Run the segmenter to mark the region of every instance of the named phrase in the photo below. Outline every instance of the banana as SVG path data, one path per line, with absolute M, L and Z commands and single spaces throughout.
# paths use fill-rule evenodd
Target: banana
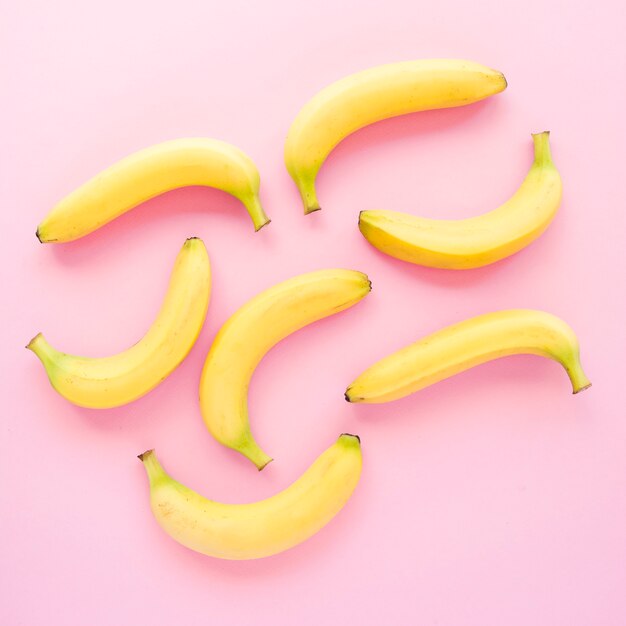
M 490 264 L 515 253 L 528 245 L 542 234 L 554 217 L 560 205 L 562 190 L 561 178 L 551 158 L 548 131 L 532 135 L 534 144 L 534 161 L 524 181 L 515 194 L 505 203 L 496 209 L 472 218 L 457 220 L 439 220 L 422 218 L 395 211 L 379 210 L 361 211 L 359 218 L 359 230 L 374 247 L 391 256 L 416 264 L 445 269 L 470 269 Z
M 34 337 L 26 347 L 34 352 L 43 364 L 52 385 L 61 395 L 74 404 L 90 408 L 110 408 L 126 404 L 146 394 L 163 380 L 182 362 L 196 341 L 205 319 L 209 300 L 211 281 L 209 259 L 203 241 L 197 238 L 191 238 L 186 241 L 177 257 L 171 277 L 168 291 L 157 318 L 145 336 L 129 349 L 116 355 L 102 358 L 89 358 L 70 355 L 58 351 L 47 342 L 41 333 Z
M 171 478 L 160 465 L 153 450 L 148 451 L 139 456 L 143 463 L 149 479 L 151 509 L 159 525 L 177 542 L 197 552 L 221 559 L 238 560 L 262 558 L 282 552 L 301 543 L 319 531 L 343 508 L 358 483 L 362 465 L 360 439 L 355 435 L 344 434 L 318 458 L 300 478 L 283 491 L 265 500 L 247 504 L 225 504 L 209 500 Z
M 574 394 L 592 386 L 583 371 L 580 361 L 578 340 L 572 329 L 559 318 L 541 311 L 520 309 L 494 312 L 471 318 L 438 331 L 377 362 L 358 377 L 346 390 L 345 397 L 348 402 L 381 403 L 398 399 L 477 365 L 499 358 L 515 354 L 533 354 L 553 359 L 562 365 L 570 378 Z
M 272 287 L 258 295 L 243 306 L 227 321 L 216 336 L 205 362 L 200 383 L 200 405 L 205 424 L 214 437 L 224 445 L 238 451 L 252 461 L 260 471 L 272 460 L 257 444 L 252 435 L 248 418 L 247 393 L 250 381 L 256 367 L 268 350 L 285 337 L 306 325 L 352 306 L 370 292 L 371 284 L 367 276 L 358 271 L 335 269 L 317 271 L 297 276 Z
M 323 163 L 335 146 L 353 132 L 375 122 L 400 115 L 431 109 L 454 107 L 472 103 L 503 91 L 507 85 L 505 77 L 500 72 L 467 60 L 431 59 L 388 64 L 368 69 L 341 79 L 322 90 L 303 107 L 289 129 L 284 151 L 286 166 L 300 192 L 306 214 L 320 209 L 315 186 L 316 176 Z
M 258 196 L 260 181 L 258 170 L 250 158 L 239 149 L 225 142 L 207 138 L 190 138 L 164 142 L 136 152 L 118 162 L 91 179 L 62 200 L 51 210 L 38 227 L 36 234 L 41 243 L 73 241 L 90 233 L 141 203 L 170 190 L 193 185 L 214 187 L 225 191 L 242 201 L 251 217 L 257 231 L 270 221 L 264 212 Z

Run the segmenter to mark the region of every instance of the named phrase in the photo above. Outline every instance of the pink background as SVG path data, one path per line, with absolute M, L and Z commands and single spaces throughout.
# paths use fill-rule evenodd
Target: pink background
M 24 2 L 3 2 L 1 83 L 4 87 L 1 160 L 2 377 L 0 622 L 4 625 L 207 624 L 381 624 L 606 626 L 626 624 L 626 463 L 624 287 L 624 16 L 622 2 L 466 2 L 190 2 Z M 150 515 L 145 474 L 135 455 L 153 446 L 172 475 L 209 497 L 234 503 L 264 498 L 287 486 L 343 431 L 361 434 L 365 461 L 361 483 L 345 510 L 322 533 L 287 553 L 256 562 L 222 562 L 188 551 L 166 537 Z M 503 70 L 510 82 L 506 93 L 472 107 L 413 115 L 372 126 L 347 140 L 330 157 L 318 180 L 323 211 L 305 218 L 281 157 L 289 123 L 307 99 L 334 79 L 381 62 L 440 56 L 469 58 Z M 230 314 L 258 291 L 300 272 L 335 266 L 357 268 L 370 274 L 374 292 L 357 307 L 292 335 L 268 355 L 253 378 L 250 405 L 254 431 L 276 461 L 260 474 L 243 458 L 213 441 L 200 419 L 197 390 L 201 367 L 213 336 Z M 180 136 L 211 136 L 232 142 L 250 154 L 262 173 L 262 200 L 274 222 L 256 236 L 241 204 L 215 190 L 192 188 L 157 198 L 82 241 L 41 247 L 34 237 L 35 226 L 56 201 L 95 173 L 138 148 Z M 593 389 L 575 398 L 559 365 L 534 357 L 517 357 L 486 365 L 390 405 L 352 406 L 343 402 L 343 389 L 364 366 L 428 332 L 475 314 L 510 307 L 535 307 L 560 315 L 576 329 Z M 99 412 L 74 407 L 51 390 L 40 363 L 22 347 L 40 329 L 59 349 L 95 357 L 126 349 L 149 327 L 161 302 L 175 256 L 186 236 L 202 236 L 211 255 L 214 285 L 207 323 L 189 358 L 162 386 L 130 406 Z M 384 257 L 368 245 L 356 228 L 357 212 L 366 208 L 390 208 L 433 217 L 465 217 L 494 208 L 516 190 L 532 159 L 530 132 L 551 129 L 554 158 L 564 178 L 563 207 L 548 232 L 530 248 L 494 266 L 461 274 L 421 268 Z

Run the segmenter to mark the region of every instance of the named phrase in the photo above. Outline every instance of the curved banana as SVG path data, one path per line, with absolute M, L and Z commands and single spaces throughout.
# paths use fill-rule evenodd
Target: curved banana
M 76 405 L 91 408 L 110 408 L 126 404 L 146 394 L 168 376 L 185 358 L 194 344 L 203 325 L 207 310 L 211 284 L 209 259 L 203 241 L 197 238 L 191 238 L 186 241 L 177 257 L 171 277 L 168 291 L 157 318 L 145 336 L 129 349 L 116 355 L 102 358 L 89 358 L 70 355 L 57 351 L 46 341 L 40 332 L 26 347 L 35 353 L 43 364 L 53 387 L 65 398 Z
M 143 202 L 170 190 L 193 185 L 214 187 L 227 192 L 242 201 L 251 217 L 256 231 L 270 221 L 263 211 L 258 196 L 260 181 L 258 170 L 250 158 L 238 148 L 225 142 L 207 138 L 190 138 L 164 142 L 133 153 L 100 173 L 60 201 L 48 214 L 37 228 L 36 234 L 41 243 L 73 241 L 90 233 Z
M 592 386 L 583 371 L 580 362 L 578 340 L 572 329 L 559 318 L 541 311 L 520 309 L 494 312 L 471 318 L 438 331 L 377 362 L 358 377 L 346 390 L 345 399 L 350 402 L 381 403 L 398 399 L 477 365 L 499 358 L 516 354 L 534 354 L 555 360 L 564 367 L 571 381 L 574 394 Z
M 368 69 L 341 79 L 322 90 L 303 107 L 290 127 L 284 150 L 285 163 L 301 194 L 306 214 L 320 209 L 315 188 L 315 179 L 323 163 L 335 146 L 352 133 L 368 125 L 381 120 L 413 112 L 466 105 L 503 91 L 507 87 L 506 78 L 499 72 L 468 60 L 431 59 L 388 64 Z
M 360 439 L 355 435 L 344 434 L 318 458 L 300 478 L 283 491 L 265 500 L 247 504 L 224 504 L 209 500 L 171 478 L 160 465 L 153 450 L 148 451 L 139 456 L 143 463 L 149 478 L 151 507 L 157 522 L 173 539 L 192 550 L 217 558 L 234 560 L 255 559 L 277 554 L 303 542 L 324 527 L 344 506 L 358 483 L 362 465 Z
M 256 367 L 271 347 L 290 334 L 311 323 L 352 306 L 371 291 L 371 283 L 366 275 L 358 271 L 336 269 L 318 271 L 300 275 L 274 286 L 258 295 L 243 306 L 227 321 L 216 336 L 206 360 L 200 382 L 200 405 L 205 424 L 214 437 L 225 446 L 235 449 L 252 461 L 260 471 L 272 460 L 256 443 L 251 432 L 248 418 L 247 393 L 250 380 Z
M 359 229 L 366 239 L 376 248 L 389 255 L 415 264 L 448 269 L 468 269 L 484 266 L 511 255 L 525 247 L 541 235 L 553 219 L 560 204 L 562 192 L 561 178 L 551 158 L 548 131 L 532 135 L 534 143 L 534 161 L 523 183 L 512 197 L 497 209 L 472 218 L 457 220 L 439 220 L 422 218 L 399 212 L 383 210 L 362 211 L 359 218 Z

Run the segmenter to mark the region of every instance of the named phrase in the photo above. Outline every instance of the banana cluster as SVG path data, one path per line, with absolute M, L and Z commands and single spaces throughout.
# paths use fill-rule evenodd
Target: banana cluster
M 359 482 L 362 463 L 360 438 L 343 433 L 292 486 L 265 500 L 248 504 L 224 504 L 209 500 L 169 477 L 152 449 L 140 455 L 149 479 L 151 509 L 157 521 L 170 536 L 186 547 L 217 558 L 239 560 L 266 557 L 291 548 L 316 533 L 343 508 Z M 267 352 L 285 337 L 316 321 L 355 305 L 372 291 L 369 277 L 351 269 L 324 269 L 296 276 L 260 293 L 235 312 L 216 335 L 203 367 L 198 398 L 205 425 L 216 440 L 247 457 L 261 471 L 272 459 L 254 438 L 248 415 L 247 393 L 254 371 Z M 412 112 L 470 104 L 503 91 L 508 83 L 500 72 L 465 60 L 420 60 L 377 67 L 349 76 L 322 90 L 303 107 L 289 130 L 284 153 L 286 166 L 299 191 L 307 214 L 320 209 L 315 183 L 318 172 L 334 147 L 352 132 L 380 120 Z M 123 353 L 97 358 L 74 356 L 55 349 L 40 333 L 26 346 L 38 356 L 55 391 L 78 406 L 100 409 L 122 406 L 144 395 L 166 378 L 190 352 L 204 324 L 211 290 L 210 261 L 203 241 L 190 237 L 179 251 L 161 309 L 144 337 Z M 184 185 L 206 185 L 226 191 L 243 202 L 257 231 L 270 221 L 259 201 L 260 178 L 255 164 L 240 149 L 218 140 L 197 138 L 170 141 L 136 152 L 97 175 L 57 204 L 36 228 L 41 243 L 66 242 L 83 237 L 148 199 Z M 565 369 L 575 394 L 591 386 L 580 364 L 579 345 L 574 331 L 562 320 L 543 311 L 516 309 L 486 313 L 435 332 L 371 365 L 346 388 L 345 400 L 355 403 L 382 403 L 396 400 L 481 363 L 515 354 L 534 354 L 554 360 Z M 444 269 L 469 269 L 493 263 L 524 248 L 547 228 L 560 205 L 562 181 L 551 157 L 548 132 L 533 134 L 534 160 L 522 185 L 508 201 L 492 211 L 464 220 L 432 220 L 388 210 L 363 210 L 359 216 L 359 231 L 378 250 L 408 262 Z

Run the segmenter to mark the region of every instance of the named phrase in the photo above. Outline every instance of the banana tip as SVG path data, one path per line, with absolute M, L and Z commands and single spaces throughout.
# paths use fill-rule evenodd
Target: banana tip
M 37 339 L 41 337 L 43 333 L 39 332 L 33 337 L 25 347 L 25 348 L 29 350 L 33 350 L 33 345 Z
M 267 465 L 273 461 L 273 458 L 269 458 L 269 459 L 260 464 L 257 464 L 257 468 L 259 472 L 263 470 Z
M 40 243 L 44 243 L 42 239 L 41 238 L 39 228 L 39 226 L 36 230 L 36 237 L 39 241 Z
M 153 454 L 154 453 L 154 449 L 150 449 L 140 454 L 136 457 L 143 463 L 145 458 Z
M 592 386 L 592 383 L 590 382 L 580 387 L 573 390 L 573 395 L 578 394 L 588 389 Z
M 360 403 L 363 401 L 363 397 L 361 396 L 354 395 L 354 394 L 349 387 L 344 394 L 344 397 L 347 402 L 352 403 Z
M 266 220 L 259 224 L 255 226 L 255 232 L 258 232 L 264 227 L 271 223 L 271 219 L 269 218 L 268 218 Z
M 339 436 L 343 437 L 343 436 L 355 438 L 358 442 L 360 444 L 361 444 L 361 440 L 359 435 L 348 433 L 343 433 Z

